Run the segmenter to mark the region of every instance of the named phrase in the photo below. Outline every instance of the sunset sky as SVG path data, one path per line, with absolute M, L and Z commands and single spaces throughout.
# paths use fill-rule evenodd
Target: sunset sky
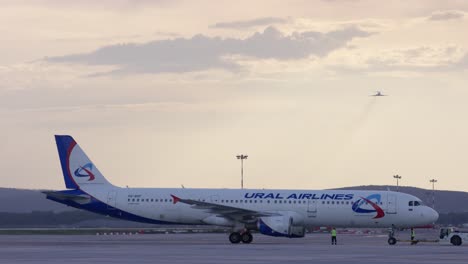
M 65 189 L 54 138 L 55 134 L 71 134 L 108 180 L 118 186 L 147 187 L 239 188 L 240 184 L 240 161 L 235 158 L 238 153 L 250 155 L 245 162 L 245 188 L 318 189 L 359 185 L 395 184 L 394 174 L 402 175 L 401 185 L 431 189 L 430 179 L 437 178 L 436 189 L 468 191 L 468 1 L 411 0 L 403 1 L 343 0 L 238 1 L 136 0 L 68 1 L 52 0 L 0 0 L 0 187 Z M 387 97 L 371 97 L 379 90 Z

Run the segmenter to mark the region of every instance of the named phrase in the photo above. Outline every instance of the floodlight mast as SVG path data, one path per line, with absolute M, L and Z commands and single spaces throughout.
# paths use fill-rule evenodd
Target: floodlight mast
M 435 179 L 431 179 L 430 181 L 432 184 L 432 206 L 435 211 L 435 183 L 438 181 Z
M 243 189 L 243 163 L 244 159 L 247 159 L 248 157 L 248 155 L 240 154 L 241 155 L 237 155 L 236 158 L 241 160 L 241 189 Z
M 395 178 L 397 182 L 397 193 L 399 190 L 399 179 L 400 179 L 403 177 L 399 175 L 394 175 L 393 178 Z

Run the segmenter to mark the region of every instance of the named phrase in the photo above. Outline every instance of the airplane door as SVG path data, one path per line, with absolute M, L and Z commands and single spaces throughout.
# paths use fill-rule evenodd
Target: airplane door
M 396 195 L 394 194 L 388 194 L 387 201 L 387 208 L 386 212 L 389 214 L 395 214 L 397 213 L 396 209 L 397 203 Z
M 114 189 L 113 191 L 109 191 L 107 198 L 107 205 L 108 209 L 115 209 L 116 203 L 116 195 L 117 193 Z
M 308 217 L 316 217 L 317 215 L 317 200 L 308 200 L 308 202 L 307 213 Z

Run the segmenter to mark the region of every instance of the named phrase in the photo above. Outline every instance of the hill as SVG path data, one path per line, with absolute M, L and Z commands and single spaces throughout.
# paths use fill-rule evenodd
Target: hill
M 45 195 L 39 190 L 16 189 L 8 188 L 0 188 L 0 201 L 2 201 L 0 204 L 0 212 L 17 213 L 29 213 L 33 211 L 50 211 L 57 212 L 72 211 L 76 209 L 52 201 L 45 198 Z

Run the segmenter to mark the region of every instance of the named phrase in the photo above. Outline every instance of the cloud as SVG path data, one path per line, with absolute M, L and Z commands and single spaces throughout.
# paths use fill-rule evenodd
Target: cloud
M 455 46 L 449 46 L 444 48 L 440 47 L 439 48 L 423 46 L 419 47 L 399 50 L 381 51 L 379 55 L 374 55 L 360 58 L 359 62 L 352 65 L 336 64 L 331 66 L 332 69 L 343 72 L 378 72 L 382 73 L 387 72 L 427 73 L 428 72 L 458 72 L 468 70 L 468 52 Z
M 428 18 L 428 20 L 433 21 L 441 21 L 452 20 L 456 20 L 464 18 L 464 13 L 459 11 L 438 11 L 440 12 L 435 12 L 431 14 Z
M 273 27 L 268 27 L 262 32 L 258 32 L 244 39 L 212 37 L 199 34 L 189 38 L 182 38 L 159 40 L 141 44 L 125 44 L 106 46 L 89 53 L 67 55 L 58 57 L 49 57 L 44 60 L 54 63 L 70 63 L 90 65 L 104 65 L 117 66 L 116 70 L 103 74 L 156 73 L 175 73 L 200 71 L 212 69 L 221 69 L 229 71 L 236 71 L 240 69 L 240 65 L 230 57 L 239 56 L 245 58 L 256 59 L 294 60 L 307 58 L 313 55 L 322 57 L 337 49 L 343 47 L 354 38 L 367 37 L 373 34 L 355 27 L 349 27 L 324 33 L 315 31 L 295 32 L 287 36 Z
M 89 0 L 74 1 L 48 0 L 37 0 L 33 1 L 25 0 L 2 0 L 2 5 L 17 5 L 23 5 L 44 7 L 53 8 L 92 8 L 94 9 L 99 8 L 109 10 L 117 9 L 140 8 L 155 6 L 158 7 L 162 7 L 172 5 L 179 1 L 175 0 L 103 0 L 99 1 Z
M 263 17 L 265 18 L 260 18 L 249 20 L 240 21 L 224 22 L 217 23 L 209 27 L 216 28 L 223 28 L 242 29 L 249 28 L 257 26 L 263 26 L 275 24 L 283 24 L 287 22 L 287 20 L 282 18 L 274 17 Z

